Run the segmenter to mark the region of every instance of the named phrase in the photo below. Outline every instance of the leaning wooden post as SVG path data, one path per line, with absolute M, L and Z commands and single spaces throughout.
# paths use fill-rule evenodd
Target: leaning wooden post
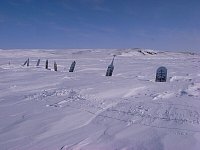
M 45 65 L 45 69 L 48 69 L 48 60 L 47 58 Z
M 77 62 L 73 61 L 70 67 L 69 72 L 74 72 L 74 70 L 76 63 Z
M 38 59 L 36 66 L 39 66 L 40 62 L 40 59 Z
M 57 65 L 55 61 L 54 62 L 54 71 L 57 71 Z
M 26 60 L 22 66 L 25 66 L 27 64 L 27 60 Z
M 109 65 L 107 69 L 106 76 L 112 76 L 112 75 L 114 68 L 114 64 L 113 66 L 114 62 L 114 59 L 116 55 L 114 55 L 114 56 L 110 65 Z

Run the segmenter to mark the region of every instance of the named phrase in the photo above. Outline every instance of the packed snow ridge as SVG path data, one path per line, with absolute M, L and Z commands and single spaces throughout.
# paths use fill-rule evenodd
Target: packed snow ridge
M 0 50 L 0 144 L 1 150 L 111 150 L 175 150 L 179 149 L 184 150 L 200 150 L 200 56 L 194 53 L 164 52 L 154 50 L 134 48 L 136 49 L 86 49 L 46 50 L 42 49 L 24 50 Z M 156 71 L 159 66 L 167 67 L 168 74 L 167 82 L 155 82 Z M 107 67 L 112 61 L 113 55 L 116 55 L 113 75 L 109 77 L 105 76 Z M 76 61 L 75 72 L 69 72 L 70 66 L 73 61 Z M 23 66 L 24 62 L 29 58 L 30 66 Z M 53 71 L 54 62 L 57 63 L 58 71 Z M 45 63 L 48 58 L 49 64 L 49 69 L 45 69 Z M 36 66 L 38 59 L 40 59 L 40 65 Z

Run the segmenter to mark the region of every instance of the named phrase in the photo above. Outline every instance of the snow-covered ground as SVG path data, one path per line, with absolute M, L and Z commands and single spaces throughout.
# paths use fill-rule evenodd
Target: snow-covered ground
M 96 49 L 70 49 L 66 50 L 0 50 L 0 149 L 5 150 L 109 150 L 180 150 L 200 150 L 200 55 L 188 53 L 163 52 L 140 49 L 122 49 L 118 50 Z M 168 78 L 166 83 L 155 83 L 155 74 L 158 67 L 165 66 L 168 70 Z M 107 67 L 110 63 L 114 54 L 117 54 L 114 64 L 115 68 L 112 77 L 105 77 Z M 69 74 L 68 70 L 73 60 L 77 62 L 75 72 Z M 45 60 L 48 59 L 50 64 L 51 70 L 44 69 Z M 29 56 L 31 66 L 27 67 L 22 65 Z M 55 60 L 58 65 L 58 72 L 53 71 L 53 64 Z M 36 64 L 39 57 L 41 60 L 40 66 L 36 68 Z

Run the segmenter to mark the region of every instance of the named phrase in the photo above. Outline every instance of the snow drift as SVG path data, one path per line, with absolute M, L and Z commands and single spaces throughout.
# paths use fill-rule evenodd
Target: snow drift
M 90 150 L 115 149 L 128 150 L 132 149 L 137 150 L 145 149 L 152 150 L 171 150 L 176 149 L 189 150 L 199 150 L 200 146 L 200 59 L 199 55 L 188 53 L 162 52 L 153 50 L 141 49 L 115 49 L 109 50 L 93 49 L 67 49 L 65 50 L 0 50 L 0 125 L 0 146 L 2 150 L 42 150 L 46 149 L 51 150 Z M 167 82 L 163 83 L 155 82 L 156 69 L 161 66 L 165 66 L 168 70 L 168 77 Z M 114 63 L 115 69 L 112 77 L 105 77 L 107 67 L 110 63 L 113 55 L 117 55 L 116 59 Z M 73 60 L 77 62 L 74 73 L 67 72 Z M 30 67 L 21 66 L 28 57 L 30 60 Z M 58 65 L 58 72 L 53 71 L 53 64 L 55 60 Z M 45 62 L 47 58 L 49 61 L 50 70 L 45 69 Z M 40 66 L 35 67 L 38 59 L 41 59 Z

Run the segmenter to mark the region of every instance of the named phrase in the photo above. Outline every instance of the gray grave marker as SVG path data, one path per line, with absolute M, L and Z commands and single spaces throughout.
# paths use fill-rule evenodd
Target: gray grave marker
M 167 78 L 167 69 L 166 68 L 162 66 L 161 68 L 160 66 L 157 70 L 156 75 L 156 80 L 154 81 L 159 82 L 166 82 Z
M 106 76 L 112 76 L 113 70 L 114 72 L 114 67 L 113 62 L 114 64 L 114 59 L 116 55 L 114 55 L 114 56 L 110 65 L 109 65 L 107 69 Z

